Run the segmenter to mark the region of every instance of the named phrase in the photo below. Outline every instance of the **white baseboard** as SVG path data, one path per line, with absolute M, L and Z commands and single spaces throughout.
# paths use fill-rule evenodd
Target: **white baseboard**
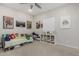
M 60 43 L 55 42 L 56 45 L 62 45 L 67 47 L 79 49 L 79 47 L 75 46 L 71 46 L 66 44 Z

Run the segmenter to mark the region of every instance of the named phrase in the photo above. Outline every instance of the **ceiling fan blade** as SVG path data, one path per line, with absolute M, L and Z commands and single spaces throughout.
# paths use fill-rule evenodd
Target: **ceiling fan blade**
M 33 7 L 33 5 L 30 5 L 31 10 Z
M 42 7 L 36 3 L 35 2 L 35 6 L 36 6 L 41 9 Z

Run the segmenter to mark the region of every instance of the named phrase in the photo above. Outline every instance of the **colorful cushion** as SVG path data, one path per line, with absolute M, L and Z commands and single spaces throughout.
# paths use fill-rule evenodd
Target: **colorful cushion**
M 5 38 L 7 34 L 2 34 L 2 39 L 4 39 Z
M 15 39 L 16 38 L 15 34 L 10 34 L 9 37 L 11 39 Z
M 26 35 L 24 34 L 20 34 L 21 37 L 24 37 Z
M 9 39 L 12 39 L 11 35 L 9 33 Z
M 14 36 L 19 37 L 19 34 L 17 33 L 14 34 L 16 35 Z
M 10 35 L 12 36 L 12 39 L 15 39 L 16 38 L 15 34 Z
M 10 41 L 10 40 L 8 33 L 4 39 L 6 41 Z
M 29 35 L 25 35 L 27 40 L 31 40 L 30 39 L 31 36 Z

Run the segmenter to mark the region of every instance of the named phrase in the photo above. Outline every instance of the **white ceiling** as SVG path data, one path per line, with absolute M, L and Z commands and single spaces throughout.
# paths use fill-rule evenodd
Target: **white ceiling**
M 43 8 L 41 9 L 40 9 L 35 6 L 33 7 L 33 11 L 31 12 L 28 11 L 28 9 L 29 9 L 31 4 L 34 5 L 34 4 L 35 3 L 28 3 L 24 4 L 16 3 L 3 3 L 5 4 L 1 4 L 3 5 L 10 8 L 21 11 L 27 13 L 31 15 L 35 15 L 48 11 L 61 6 L 67 4 L 65 3 L 39 3 L 39 5 Z

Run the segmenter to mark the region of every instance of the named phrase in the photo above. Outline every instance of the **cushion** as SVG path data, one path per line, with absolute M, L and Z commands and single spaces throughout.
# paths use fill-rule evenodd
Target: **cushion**
M 11 35 L 9 33 L 9 38 L 12 39 Z
M 25 35 L 27 40 L 30 40 L 31 35 Z
M 16 38 L 15 34 L 10 34 L 10 39 L 15 39 Z
M 8 33 L 4 39 L 6 41 L 10 41 L 10 40 Z
M 7 34 L 2 34 L 2 39 L 4 39 L 5 38 Z
M 20 34 L 21 37 L 24 37 L 26 35 L 24 34 Z
M 16 35 L 14 36 L 19 37 L 19 34 L 17 33 L 14 34 Z

